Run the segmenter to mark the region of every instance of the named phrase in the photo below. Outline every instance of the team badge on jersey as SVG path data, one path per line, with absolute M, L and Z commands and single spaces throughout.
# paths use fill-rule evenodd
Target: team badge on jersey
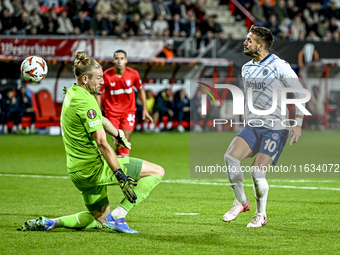
M 115 82 L 109 84 L 113 87 L 115 86 Z
M 131 86 L 131 80 L 126 80 L 126 84 L 128 87 Z
M 262 74 L 265 76 L 268 74 L 268 70 L 266 69 L 264 69 Z
M 91 119 L 94 119 L 97 115 L 96 111 L 92 109 L 87 112 L 87 117 Z

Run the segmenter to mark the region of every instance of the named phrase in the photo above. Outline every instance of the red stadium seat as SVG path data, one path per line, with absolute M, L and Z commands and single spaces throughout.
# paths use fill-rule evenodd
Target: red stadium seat
M 55 105 L 53 101 L 50 93 L 46 90 L 41 90 L 36 95 L 39 108 L 40 115 L 39 118 L 40 120 L 49 121 L 60 121 L 60 116 L 59 118 L 56 114 L 56 110 Z

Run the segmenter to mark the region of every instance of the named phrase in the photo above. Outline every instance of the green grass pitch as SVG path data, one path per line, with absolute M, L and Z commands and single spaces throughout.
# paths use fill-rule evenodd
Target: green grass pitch
M 251 203 L 251 211 L 240 214 L 236 221 L 229 223 L 221 222 L 220 217 L 229 210 L 233 200 L 233 195 L 226 178 L 210 179 L 190 179 L 190 140 L 206 141 L 206 145 L 192 143 L 192 153 L 198 153 L 208 147 L 210 151 L 201 155 L 223 163 L 223 155 L 228 145 L 234 136 L 235 132 L 219 133 L 181 134 L 173 132 L 153 134 L 133 133 L 131 156 L 140 158 L 162 165 L 166 172 L 164 180 L 143 203 L 131 210 L 126 219 L 132 229 L 138 230 L 141 234 L 129 235 L 116 233 L 105 230 L 76 231 L 64 229 L 57 229 L 50 232 L 23 232 L 15 230 L 26 221 L 42 215 L 51 218 L 75 213 L 86 210 L 78 191 L 67 177 L 65 153 L 61 137 L 43 136 L 0 136 L 0 254 L 248 254 L 339 254 L 340 242 L 340 223 L 339 219 L 340 205 L 340 179 L 333 178 L 325 179 L 301 179 L 277 178 L 268 180 L 270 186 L 267 209 L 268 221 L 267 226 L 257 229 L 249 229 L 245 227 L 252 218 L 255 211 L 255 202 L 250 178 L 245 179 L 245 191 Z M 322 164 L 327 163 L 340 164 L 339 149 L 340 131 L 314 132 L 304 131 L 300 141 L 292 146 L 287 145 L 282 154 L 278 164 L 304 164 L 309 163 Z M 115 207 L 124 196 L 118 187 L 109 187 L 109 196 L 111 208 Z M 252 160 L 247 160 L 244 164 L 250 164 Z

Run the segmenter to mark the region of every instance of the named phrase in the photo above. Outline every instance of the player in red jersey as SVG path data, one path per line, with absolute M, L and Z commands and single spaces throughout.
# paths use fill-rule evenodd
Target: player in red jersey
M 128 141 L 130 141 L 131 134 L 134 129 L 135 120 L 136 104 L 134 87 L 138 90 L 139 96 L 143 106 L 143 120 L 153 121 L 146 108 L 146 99 L 145 92 L 142 86 L 139 73 L 135 70 L 126 66 L 128 61 L 126 52 L 122 50 L 116 50 L 113 55 L 113 59 L 114 67 L 107 69 L 103 74 L 104 84 L 100 90 L 102 95 L 97 95 L 96 97 L 100 107 L 103 95 L 103 103 L 105 115 L 117 129 L 122 129 Z M 115 148 L 117 155 L 124 157 L 129 156 L 130 150 L 121 146 L 115 142 Z

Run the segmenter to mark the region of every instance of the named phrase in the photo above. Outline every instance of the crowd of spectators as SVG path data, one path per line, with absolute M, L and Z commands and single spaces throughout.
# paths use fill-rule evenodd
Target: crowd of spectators
M 166 37 L 192 37 L 202 41 L 206 44 L 214 38 L 221 38 L 225 36 L 221 26 L 217 21 L 217 15 L 206 15 L 206 0 L 85 0 L 0 0 L 0 33 L 8 35 L 80 35 L 115 36 L 126 38 L 131 36 Z M 288 40 L 335 41 L 340 41 L 339 31 L 340 25 L 340 0 L 314 0 L 310 1 L 298 0 L 238 0 L 255 18 L 258 25 L 268 27 L 273 33 L 277 39 Z M 235 14 L 236 20 L 242 20 L 246 16 L 236 8 Z M 229 0 L 220 0 L 220 4 L 228 4 Z
M 255 18 L 259 26 L 264 26 L 270 29 L 274 35 L 276 39 L 287 40 L 299 40 L 320 41 L 331 42 L 329 41 L 339 42 L 340 38 L 339 34 L 340 28 L 340 0 L 314 0 L 310 1 L 298 0 L 238 0 Z M 242 15 L 238 15 L 238 19 L 242 18 Z
M 115 36 L 126 38 L 130 36 L 175 37 L 182 37 L 197 36 L 198 31 L 203 36 L 209 31 L 213 33 L 217 36 L 221 35 L 222 29 L 216 21 L 216 16 L 205 18 L 205 7 L 202 0 L 175 0 L 171 1 L 157 0 L 126 0 L 28 0 L 24 1 L 20 0 L 0 0 L 0 30 L 1 34 L 12 35 L 80 35 Z
M 189 123 L 190 119 L 190 100 L 186 94 L 185 90 L 180 89 L 174 93 L 171 93 L 170 89 L 166 88 L 155 95 L 151 90 L 146 90 L 146 103 L 149 114 L 151 115 L 154 121 L 153 123 L 142 122 L 142 107 L 141 102 L 137 102 L 137 108 L 136 117 L 139 123 L 137 124 L 136 129 L 138 131 L 143 130 L 147 132 L 159 132 L 164 130 L 168 130 L 175 129 L 180 132 L 184 132 L 185 130 L 184 126 L 182 125 L 183 121 Z

